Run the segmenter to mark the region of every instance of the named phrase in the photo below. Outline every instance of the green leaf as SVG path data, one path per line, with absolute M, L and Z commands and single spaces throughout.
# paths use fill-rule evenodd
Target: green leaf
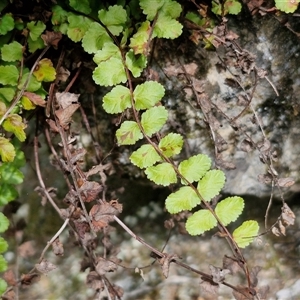
M 56 5 L 52 7 L 52 14 L 51 21 L 53 25 L 59 25 L 63 23 L 67 22 L 68 16 L 68 12 L 64 10 L 61 6 L 57 5 Z
M 103 48 L 104 45 L 111 43 L 113 43 L 113 41 L 104 28 L 99 24 L 95 22 L 93 22 L 90 26 L 89 28 L 84 35 L 82 41 L 82 45 L 85 51 L 90 54 L 95 53 Z
M 109 6 L 108 11 L 101 9 L 98 14 L 99 19 L 103 24 L 107 26 L 108 30 L 114 35 L 117 36 L 123 31 L 123 27 L 125 24 L 127 19 L 127 15 L 126 11 L 123 7 L 118 5 L 113 5 L 115 6 Z
M 3 256 L 4 255 L 0 255 L 0 272 L 3 272 L 7 270 L 7 262 Z
M 95 69 L 93 73 L 93 79 L 95 83 L 103 86 L 111 86 L 116 85 L 120 83 L 125 83 L 127 80 L 126 74 L 122 61 L 123 60 L 113 57 L 108 60 L 100 63 Z
M 13 42 L 5 45 L 1 48 L 2 60 L 9 62 L 19 61 L 21 60 L 23 56 L 23 51 L 22 53 L 23 46 L 19 43 L 15 41 Z
M 154 27 L 153 33 L 155 37 L 171 39 L 174 39 L 178 37 L 182 34 L 182 30 L 183 26 L 176 20 L 167 15 L 161 14 L 158 17 Z
M 201 200 L 197 195 L 195 191 L 190 187 L 182 187 L 177 191 L 175 192 L 170 194 L 167 198 L 165 203 L 167 211 L 172 214 L 178 213 L 185 210 L 190 210 L 200 204 Z
M 1 278 L 0 279 L 0 295 L 1 295 L 5 292 L 7 288 L 7 284 L 6 281 Z
M 89 28 L 89 27 L 92 22 L 89 18 L 83 16 L 72 14 L 74 13 L 69 13 L 68 16 L 69 28 L 68 26 L 67 34 L 70 39 L 75 42 L 79 42 L 83 37 Z
M 297 8 L 300 1 L 300 0 L 275 0 L 275 4 L 278 9 L 286 13 L 291 13 L 295 12 Z
M 182 11 L 182 8 L 180 4 L 174 1 L 173 1 L 167 0 L 169 1 L 165 1 L 165 3 L 163 7 L 161 12 L 166 15 L 168 15 L 174 19 L 179 17 Z
M 136 141 L 137 141 L 143 137 L 142 133 L 139 128 L 137 123 L 133 121 L 126 121 L 122 123 L 120 128 L 116 131 L 116 135 L 117 139 L 119 145 L 132 145 L 136 143 Z
M 177 181 L 176 173 L 172 165 L 169 163 L 164 162 L 157 165 L 148 167 L 145 171 L 145 175 L 146 174 L 148 179 L 153 181 L 154 182 L 159 185 L 167 186 L 171 184 L 176 183 Z
M 19 184 L 23 182 L 24 177 L 23 173 L 19 170 L 11 163 L 3 163 L 0 167 L 1 180 L 6 183 L 15 185 Z
M 225 4 L 224 5 L 224 10 L 230 14 L 232 14 L 236 15 L 240 13 L 242 9 L 242 6 L 240 2 L 236 0 L 226 0 Z
M 75 10 L 83 13 L 87 15 L 91 13 L 91 9 L 89 4 L 89 0 L 69 0 L 69 5 Z
M 130 40 L 130 47 L 134 52 L 136 54 L 142 54 L 146 56 L 148 54 L 149 48 L 149 43 L 150 35 L 152 31 L 151 29 L 151 25 L 149 21 L 144 21 L 138 29 L 138 31 L 134 34 Z
M 15 95 L 16 90 L 15 88 L 7 87 L 2 87 L 4 88 L 0 88 L 0 95 L 4 97 L 6 101 L 11 102 L 13 99 Z
M 5 138 L 0 136 L 0 155 L 3 162 L 10 162 L 14 160 L 15 156 L 16 155 L 14 146 L 10 143 L 8 139 Z
M 127 88 L 123 86 L 119 85 L 117 85 L 108 93 L 103 97 L 103 107 L 106 112 L 112 114 L 120 113 L 131 107 L 131 103 L 130 90 Z
M 3 123 L 3 127 L 6 131 L 14 133 L 19 140 L 19 141 L 23 142 L 24 140 L 25 142 L 26 136 L 24 129 L 26 128 L 26 126 L 22 121 L 22 117 L 16 114 L 10 114 L 5 120 Z
M 8 244 L 4 238 L 0 237 L 0 253 L 6 252 L 8 248 Z
M 245 221 L 241 226 L 234 230 L 233 234 L 233 238 L 237 244 L 240 248 L 244 248 L 250 244 L 258 234 L 259 228 L 258 222 L 253 220 L 248 220 L 250 221 Z
M 4 66 L 0 66 L 0 84 L 7 85 L 17 86 L 18 76 L 19 78 L 19 72 L 16 66 L 12 65 L 8 65 Z
M 30 36 L 27 41 L 28 43 L 28 48 L 30 53 L 32 53 L 36 52 L 36 50 L 45 48 L 45 44 L 42 38 L 40 36 L 37 40 L 33 41 Z
M 211 166 L 211 160 L 208 156 L 203 154 L 199 154 L 191 157 L 189 159 L 185 160 L 180 163 L 178 168 L 180 173 L 191 183 L 195 181 L 199 181 L 210 168 Z M 183 181 L 182 184 L 186 184 Z
M 26 91 L 31 92 L 35 92 L 41 88 L 41 82 L 38 81 L 35 76 L 31 76 L 29 80 L 29 82 L 27 86 Z M 27 80 L 28 76 L 30 75 L 29 70 L 24 70 L 24 73 L 22 77 L 18 86 L 19 89 L 22 89 L 23 87 L 23 86 Z
M 205 201 L 209 201 L 214 197 L 219 194 L 225 183 L 225 173 L 219 170 L 209 170 L 204 176 L 198 183 L 197 189 Z
M 146 66 L 147 64 L 147 58 L 142 54 L 136 56 L 133 51 L 132 49 L 127 52 L 126 55 L 126 64 L 128 68 L 131 72 L 134 78 L 135 76 L 135 78 L 139 77 Z
M 9 221 L 5 215 L 1 212 L 0 213 L 0 231 L 1 233 L 6 231 L 8 229 L 9 225 Z
M 244 202 L 243 198 L 236 196 L 232 197 L 228 197 L 217 204 L 215 211 L 216 215 L 217 215 L 224 226 L 226 226 L 230 223 L 236 220 L 238 217 L 242 212 L 244 208 Z
M 32 21 L 28 23 L 27 22 L 27 27 L 29 30 L 29 35 L 32 40 L 32 41 L 36 41 L 39 38 L 46 28 L 46 25 L 41 21 Z
M 105 44 L 102 49 L 96 52 L 93 59 L 96 64 L 100 64 L 101 62 L 109 60 L 111 58 L 116 58 L 119 60 L 123 59 L 122 58 L 121 53 L 119 49 L 114 43 L 110 42 L 109 42 Z
M 170 133 L 163 138 L 162 138 L 158 145 L 161 150 L 166 157 L 170 157 L 179 154 L 182 148 L 183 144 L 183 138 L 180 134 L 174 133 Z
M 130 157 L 130 160 L 132 163 L 140 168 L 146 168 L 153 165 L 157 162 L 161 160 L 161 158 L 152 145 L 148 144 L 147 145 L 143 145 L 137 150 L 132 153 Z
M 166 122 L 168 118 L 168 112 L 165 108 L 164 106 L 155 106 L 145 111 L 141 116 L 141 124 L 147 136 L 151 137 L 152 135 L 160 130 Z
M 25 157 L 24 152 L 18 149 L 16 151 L 16 155 L 13 162 L 13 166 L 16 168 L 20 168 L 24 166 L 26 164 L 26 160 Z
M 36 78 L 39 81 L 50 82 L 55 80 L 56 76 L 56 72 L 55 68 L 54 68 L 51 60 L 47 58 L 43 58 L 45 59 L 40 60 L 36 68 L 33 73 L 33 74 Z
M 147 15 L 147 19 L 151 21 L 154 19 L 159 9 L 161 9 L 165 2 L 165 0 L 151 0 L 151 2 L 148 1 L 150 0 L 140 0 L 140 6 L 144 14 Z
M 186 229 L 190 235 L 199 235 L 217 226 L 217 221 L 210 211 L 205 209 L 196 212 L 191 216 L 187 219 L 186 225 Z
M 11 14 L 5 14 L 4 16 L 0 18 L 0 33 L 1 35 L 5 35 L 8 32 L 12 30 L 13 30 L 14 26 L 14 20 Z
M 13 185 L 4 183 L 2 182 L 0 185 L 0 205 L 3 206 L 10 202 L 14 200 L 18 197 L 18 193 L 16 189 Z M 1 223 L 1 219 L 0 221 Z
M 147 81 L 144 83 L 136 86 L 136 87 L 133 94 L 134 96 L 135 103 L 135 107 L 137 110 L 146 109 L 150 108 L 156 104 L 161 100 L 164 95 L 165 91 L 164 87 L 159 83 L 155 81 Z

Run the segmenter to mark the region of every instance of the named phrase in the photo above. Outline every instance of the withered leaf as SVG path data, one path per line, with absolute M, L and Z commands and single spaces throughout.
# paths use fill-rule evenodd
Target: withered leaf
M 62 93 L 56 93 L 56 98 L 59 105 L 62 109 L 64 109 L 73 104 L 78 104 L 78 101 L 80 94 L 77 94 L 66 92 Z
M 45 45 L 48 46 L 52 46 L 56 49 L 58 48 L 58 44 L 62 37 L 62 33 L 60 32 L 51 32 L 46 30 L 46 33 L 41 35 L 41 37 L 43 40 Z
M 4 294 L 2 296 L 2 300 L 15 300 L 16 298 L 16 292 L 15 294 L 14 290 L 10 290 L 8 291 Z
M 167 278 L 169 273 L 169 269 L 170 263 L 174 260 L 180 258 L 175 254 L 165 254 L 160 260 L 159 258 L 159 262 L 161 266 L 164 277 Z
M 121 287 L 114 284 L 113 284 L 109 286 L 108 285 L 108 290 L 110 294 L 112 300 L 113 299 L 121 299 L 122 295 L 123 297 L 124 291 Z
M 264 139 L 263 143 L 259 144 L 258 146 L 261 152 L 266 152 L 270 150 L 271 146 L 271 144 L 269 140 L 268 139 Z
M 266 184 L 270 184 L 271 183 L 273 179 L 271 175 L 269 174 L 259 174 L 258 177 L 259 182 Z
M 74 224 L 76 228 L 76 231 L 81 239 L 84 239 L 85 235 L 85 233 L 90 231 L 90 228 L 88 223 L 84 221 L 76 220 L 75 219 Z
M 13 270 L 10 269 L 8 270 L 3 274 L 3 278 L 7 283 L 10 286 L 15 286 L 17 283 L 15 275 L 13 271 Z
M 98 231 L 105 227 L 107 227 L 109 222 L 112 222 L 114 219 L 114 215 L 117 215 L 122 212 L 122 205 L 118 203 L 118 201 L 117 200 L 113 200 L 108 203 L 109 202 L 102 202 L 104 203 L 94 205 L 91 209 L 89 213 L 95 231 Z
M 91 271 L 87 276 L 87 281 L 86 279 L 87 285 L 90 289 L 91 288 L 96 291 L 100 291 L 104 289 L 104 286 L 100 276 L 95 271 Z
M 208 278 L 201 277 L 202 280 L 204 280 L 200 282 L 200 285 L 203 289 L 204 290 L 209 293 L 216 295 L 218 294 L 219 284 L 216 283 L 211 280 L 206 279 Z
M 273 226 L 271 230 L 272 232 L 275 236 L 280 236 L 281 235 L 280 231 L 277 227 L 274 226 L 274 228 Z
M 289 177 L 287 178 L 282 178 L 278 179 L 277 184 L 278 186 L 283 187 L 288 187 L 292 186 L 295 182 L 295 180 L 293 178 Z
M 51 131 L 54 132 L 58 133 L 59 132 L 59 128 L 57 126 L 55 121 L 51 119 L 46 119 L 46 123 L 47 122 L 49 126 Z
M 278 227 L 280 231 L 281 234 L 285 236 L 286 234 L 286 229 L 284 225 L 283 225 L 281 220 L 279 220 L 278 223 Z
M 18 247 L 18 253 L 21 257 L 26 258 L 33 256 L 36 252 L 35 242 L 33 241 L 29 241 L 25 242 Z
M 240 149 L 241 150 L 248 153 L 252 150 L 253 150 L 254 146 L 253 148 L 253 143 L 249 140 L 247 139 L 245 139 L 241 142 Z
M 79 148 L 81 149 L 76 149 L 72 155 L 70 161 L 71 164 L 75 164 L 75 163 L 83 158 L 87 152 L 84 148 Z
M 164 226 L 166 229 L 170 229 L 174 228 L 175 224 L 173 219 L 169 219 L 164 221 Z
M 23 95 L 28 98 L 31 102 L 38 106 L 45 107 L 46 103 L 46 102 L 40 95 L 30 92 L 24 92 Z
M 254 298 L 256 294 L 256 293 L 255 289 L 251 288 L 250 290 L 248 287 L 238 286 L 236 287 L 238 291 L 234 290 L 233 292 L 233 296 L 234 296 L 236 300 L 251 300 L 256 298 Z
M 269 291 L 270 287 L 267 285 L 268 286 L 263 286 L 257 289 L 257 295 L 260 300 L 267 300 L 267 295 Z
M 252 268 L 250 272 L 250 279 L 251 285 L 252 287 L 256 287 L 258 283 L 258 279 L 257 276 L 259 272 L 260 272 L 262 268 L 260 266 L 256 266 Z
M 64 254 L 64 250 L 63 245 L 59 239 L 58 237 L 52 244 L 52 248 L 55 255 L 59 256 L 63 256 Z
M 229 269 L 224 269 L 210 265 L 211 274 L 212 276 L 212 280 L 216 283 L 220 283 L 224 281 L 225 280 L 225 276 L 231 272 Z
M 86 181 L 80 186 L 79 190 L 84 202 L 90 202 L 96 199 L 98 195 L 103 189 L 103 188 L 98 182 L 92 181 Z
M 229 30 L 226 35 L 226 37 L 225 35 L 226 39 L 231 41 L 239 38 L 239 35 L 238 35 L 234 32 L 230 30 Z
M 65 68 L 61 66 L 59 69 L 57 76 L 57 80 L 64 82 L 66 82 L 70 75 L 70 71 Z
M 241 271 L 241 266 L 239 264 L 235 259 L 230 257 L 226 255 L 223 258 L 223 269 L 227 269 L 229 270 L 231 274 L 236 274 L 240 269 Z
M 46 274 L 55 269 L 56 269 L 56 266 L 50 262 L 44 259 L 44 260 L 40 261 L 42 262 L 38 264 L 35 264 L 35 268 L 40 272 L 44 274 Z
M 26 286 L 30 285 L 39 281 L 41 276 L 39 274 L 35 273 L 31 274 L 22 274 L 21 277 L 21 283 L 22 285 L 26 285 Z
M 295 219 L 295 214 L 293 212 L 286 203 L 284 203 L 281 209 L 282 211 L 281 217 L 282 221 L 283 224 L 287 226 L 294 225 Z
M 60 126 L 64 129 L 67 130 L 71 121 L 71 118 L 74 113 L 80 106 L 80 104 L 72 104 L 63 109 L 59 109 L 55 111 L 55 115 L 56 115 L 59 121 Z
M 101 275 L 105 275 L 105 273 L 110 272 L 115 272 L 113 271 L 117 270 L 118 266 L 117 264 L 113 262 L 100 257 L 99 259 L 98 257 L 98 263 L 97 261 L 96 269 L 97 273 Z

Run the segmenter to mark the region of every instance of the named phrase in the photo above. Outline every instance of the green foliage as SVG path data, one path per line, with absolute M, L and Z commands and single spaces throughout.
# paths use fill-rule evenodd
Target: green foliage
M 178 213 L 185 210 L 190 210 L 197 206 L 199 204 L 200 204 L 201 200 L 196 193 L 191 187 L 184 186 L 179 189 L 179 190 L 175 192 L 170 194 L 167 198 L 165 203 L 166 207 L 167 210 L 172 214 Z
M 4 282 L 4 280 L 0 278 L 0 295 L 4 293 L 7 288 L 7 284 L 5 280 Z
M 8 13 L 4 15 L 0 18 L 0 35 L 4 35 L 8 33 L 9 31 L 13 30 L 14 26 L 14 20 L 10 13 L 9 15 Z
M 69 0 L 69 5 L 75 10 L 79 12 L 81 12 L 88 15 L 89 14 L 91 13 L 91 9 L 90 7 L 89 0 Z
M 166 122 L 168 117 L 168 111 L 162 106 L 157 106 L 147 109 L 141 116 L 141 124 L 144 130 L 146 135 L 150 137 L 161 129 Z
M 181 150 L 183 145 L 183 138 L 180 134 L 174 133 L 170 133 L 160 140 L 159 145 L 158 145 L 164 156 L 165 155 L 167 157 L 171 157 L 180 153 Z
M 203 154 L 199 154 L 191 157 L 188 159 L 181 162 L 178 167 L 179 171 L 188 182 L 193 183 L 191 182 L 199 181 L 206 173 L 210 168 L 211 166 L 211 160 L 208 156 Z M 184 181 L 182 181 L 182 184 L 184 184 Z
M 0 66 L 0 84 L 5 85 L 9 85 L 16 86 L 18 81 L 19 73 L 19 72 L 16 66 L 12 65 L 7 65 L 5 66 Z
M 150 108 L 156 104 L 161 100 L 164 95 L 165 91 L 164 87 L 159 83 L 155 81 L 148 81 L 144 83 L 139 85 L 135 88 L 135 89 L 133 93 L 135 104 L 136 111 L 137 110 L 147 109 Z
M 209 210 L 204 209 L 194 213 L 194 214 L 187 219 L 186 225 L 186 229 L 190 235 L 199 235 L 213 228 L 217 225 L 217 221 L 213 215 Z
M 138 124 L 134 121 L 126 121 L 122 123 L 121 127 L 117 130 L 116 134 L 117 140 L 119 145 L 132 145 L 136 143 L 137 141 L 143 137 L 142 133 L 139 128 Z
M 147 174 L 148 179 L 159 185 L 167 186 L 171 184 L 176 183 L 177 181 L 176 173 L 173 167 L 170 163 L 165 162 L 157 165 L 148 167 L 145 171 L 146 176 Z
M 258 221 L 250 220 L 249 221 L 245 221 L 241 226 L 234 230 L 233 234 L 232 234 L 235 241 L 240 248 L 244 248 L 250 244 L 254 239 L 257 235 L 259 230 L 259 226 L 257 222 Z
M 217 15 L 221 15 L 232 14 L 236 15 L 240 13 L 242 8 L 242 6 L 240 2 L 236 0 L 226 0 L 223 4 L 222 2 L 217 0 L 218 1 L 212 1 L 212 12 L 216 14 Z
M 286 13 L 294 13 L 298 7 L 300 0 L 275 0 L 275 4 L 278 9 Z
M 209 170 L 204 176 L 198 183 L 197 188 L 200 194 L 203 198 L 205 201 L 209 201 L 214 197 L 219 194 L 225 183 L 225 173 L 220 170 Z
M 15 41 L 11 43 L 4 45 L 3 46 L 1 49 L 1 56 L 2 60 L 9 62 L 20 61 L 22 60 L 23 54 L 22 50 L 23 48 L 21 44 Z
M 11 142 L 9 140 L 5 138 L 0 136 L 0 155 L 3 162 L 9 162 L 13 161 L 14 157 L 15 157 L 15 149 Z
M 9 221 L 6 217 L 1 211 L 0 213 L 0 233 L 2 233 L 8 229 L 9 225 Z
M 157 162 L 161 160 L 161 158 L 153 146 L 149 144 L 145 144 L 147 145 L 142 145 L 139 149 L 133 152 L 130 157 L 130 160 L 132 163 L 140 168 L 146 168 L 153 165 Z

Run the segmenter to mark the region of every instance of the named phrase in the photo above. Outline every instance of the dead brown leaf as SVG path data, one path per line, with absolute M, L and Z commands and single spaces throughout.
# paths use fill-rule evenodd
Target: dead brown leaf
M 22 274 L 21 277 L 21 284 L 26 286 L 30 285 L 39 281 L 41 276 L 39 274 L 35 273 L 31 274 Z
M 3 274 L 3 278 L 7 283 L 10 286 L 15 286 L 17 283 L 17 281 L 14 273 L 13 270 L 10 269 L 8 270 Z
M 282 178 L 278 179 L 277 184 L 278 186 L 283 187 L 289 187 L 293 185 L 294 185 L 295 181 L 293 178 L 289 177 L 287 178 Z
M 223 269 L 227 269 L 229 270 L 231 274 L 236 274 L 240 269 L 241 271 L 241 267 L 235 259 L 230 257 L 226 255 L 223 258 Z
M 219 284 L 216 283 L 211 280 L 206 279 L 208 278 L 201 277 L 202 280 L 204 280 L 200 282 L 200 285 L 203 289 L 205 291 L 212 294 L 217 295 L 218 293 L 219 288 Z
M 25 242 L 18 247 L 18 253 L 21 257 L 26 258 L 33 256 L 36 252 L 35 246 L 35 242 L 33 241 L 28 241 L 26 242 Z
M 115 200 L 113 200 L 108 203 L 109 202 L 102 202 L 104 203 L 94 205 L 91 209 L 89 213 L 92 223 L 96 232 L 102 229 L 103 228 L 108 226 L 109 222 L 111 222 L 114 220 L 114 216 L 117 215 L 122 212 L 122 205 L 117 202 L 119 201 Z
M 57 268 L 55 265 L 48 261 L 44 259 L 44 260 L 40 261 L 42 262 L 38 264 L 35 264 L 35 268 L 40 272 L 44 274 L 46 274 L 50 272 L 51 271 L 52 271 Z
M 84 156 L 85 156 L 87 152 L 84 148 L 79 148 L 81 149 L 76 149 L 72 154 L 70 161 L 71 164 L 75 164 L 77 161 L 82 160 Z
M 97 261 L 96 269 L 97 273 L 101 275 L 105 275 L 105 273 L 110 272 L 115 272 L 113 271 L 117 270 L 118 266 L 117 264 L 111 261 L 100 257 L 99 259 L 98 257 L 98 263 Z
M 252 268 L 250 272 L 250 279 L 251 285 L 252 287 L 256 287 L 258 283 L 258 279 L 257 276 L 259 272 L 260 272 L 262 268 L 260 266 L 256 266 Z
M 218 283 L 220 283 L 224 281 L 227 274 L 231 273 L 232 272 L 228 269 L 224 269 L 210 265 L 210 268 L 213 282 Z
M 78 104 L 78 101 L 80 94 L 77 94 L 66 92 L 62 93 L 56 93 L 55 96 L 56 94 L 57 103 L 59 104 L 60 108 L 65 109 L 71 105 L 74 104 Z
M 102 291 L 104 288 L 103 282 L 102 282 L 101 278 L 97 272 L 93 271 L 91 271 L 87 276 L 87 281 L 86 279 L 87 285 L 90 289 L 91 288 L 96 291 Z
M 23 95 L 28 98 L 31 102 L 38 106 L 45 107 L 46 103 L 46 102 L 41 96 L 31 92 L 24 92 Z
M 58 44 L 62 37 L 62 33 L 60 32 L 51 32 L 46 30 L 46 33 L 41 35 L 41 37 L 43 40 L 45 45 L 48 46 L 52 46 L 56 49 L 58 48 Z
M 16 298 L 16 292 L 15 294 L 14 290 L 11 290 L 6 293 L 2 295 L 2 300 L 15 300 Z
M 161 266 L 164 277 L 167 278 L 169 273 L 169 267 L 171 262 L 179 258 L 176 254 L 165 254 L 160 260 L 159 258 L 159 262 Z
M 63 256 L 64 254 L 64 250 L 63 245 L 59 239 L 58 237 L 52 244 L 52 248 L 55 255 L 59 256 Z
M 240 149 L 241 150 L 248 153 L 254 149 L 253 143 L 249 140 L 247 139 L 245 139 L 241 142 Z
M 58 81 L 65 82 L 67 81 L 70 75 L 70 71 L 65 68 L 61 66 L 59 69 L 58 74 L 57 72 L 57 77 L 56 77 Z
M 234 296 L 236 300 L 251 300 L 256 298 L 254 298 L 256 294 L 256 293 L 255 289 L 249 289 L 248 287 L 238 286 L 237 285 L 237 290 L 234 290 L 233 292 L 233 296 Z
M 286 203 L 284 203 L 281 209 L 282 211 L 281 217 L 282 221 L 283 224 L 287 226 L 294 225 L 295 219 L 295 214 L 293 212 Z
M 85 181 L 79 189 L 81 195 L 83 199 L 83 201 L 88 202 L 90 202 L 96 199 L 99 194 L 103 189 L 103 188 L 98 182 L 92 181 Z
M 67 130 L 69 127 L 70 122 L 71 124 L 71 117 L 80 106 L 80 104 L 72 104 L 63 109 L 59 109 L 55 111 L 55 115 L 56 115 L 59 121 L 60 126 L 64 129 Z

